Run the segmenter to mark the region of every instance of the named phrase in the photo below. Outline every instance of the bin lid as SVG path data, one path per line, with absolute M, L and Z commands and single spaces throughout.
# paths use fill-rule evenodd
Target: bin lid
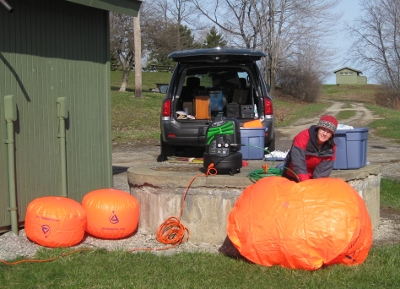
M 353 132 L 365 132 L 367 131 L 368 133 L 369 128 L 365 127 L 358 127 L 360 128 L 344 129 L 337 129 L 335 133 L 336 134 L 340 133 L 344 134 L 342 133 Z

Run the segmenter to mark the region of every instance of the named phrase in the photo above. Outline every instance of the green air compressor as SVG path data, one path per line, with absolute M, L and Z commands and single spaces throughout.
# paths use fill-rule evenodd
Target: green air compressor
M 237 119 L 232 118 L 216 117 L 210 125 L 208 126 L 206 134 L 206 142 L 205 151 L 203 157 L 203 166 L 206 171 L 210 164 L 214 164 L 214 168 L 218 171 L 219 174 L 229 173 L 231 175 L 240 172 L 240 168 L 242 167 L 242 155 L 239 151 L 241 147 L 240 125 Z

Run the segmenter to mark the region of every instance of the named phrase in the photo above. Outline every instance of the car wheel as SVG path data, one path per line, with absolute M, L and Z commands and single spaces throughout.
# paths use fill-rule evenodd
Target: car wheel
M 170 146 L 171 145 L 167 143 L 162 140 L 162 136 L 160 134 L 160 154 L 157 158 L 157 162 L 163 162 L 167 160 L 169 155 L 170 156 L 171 156 L 175 154 L 175 149 Z
M 275 149 L 275 138 L 273 139 L 265 146 L 268 147 L 268 152 L 273 152 Z

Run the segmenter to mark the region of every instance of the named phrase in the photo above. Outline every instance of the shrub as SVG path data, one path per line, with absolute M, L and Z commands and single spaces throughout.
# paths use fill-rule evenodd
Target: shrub
M 321 91 L 322 83 L 318 77 L 317 74 L 311 71 L 305 71 L 300 68 L 283 68 L 279 73 L 279 83 L 282 88 L 283 92 L 303 101 L 313 103 L 317 101 Z
M 400 110 L 400 102 L 399 100 L 400 96 L 400 92 L 396 90 L 392 89 L 385 85 L 383 85 L 381 90 L 379 91 L 375 94 L 375 98 L 376 104 L 385 107 Z

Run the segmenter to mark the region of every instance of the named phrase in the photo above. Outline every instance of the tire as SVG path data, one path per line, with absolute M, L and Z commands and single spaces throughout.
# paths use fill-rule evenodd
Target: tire
M 175 149 L 170 146 L 171 145 L 167 143 L 162 140 L 162 136 L 160 134 L 160 154 L 157 158 L 157 162 L 163 162 L 167 160 L 168 158 L 168 156 L 173 156 L 175 153 Z

